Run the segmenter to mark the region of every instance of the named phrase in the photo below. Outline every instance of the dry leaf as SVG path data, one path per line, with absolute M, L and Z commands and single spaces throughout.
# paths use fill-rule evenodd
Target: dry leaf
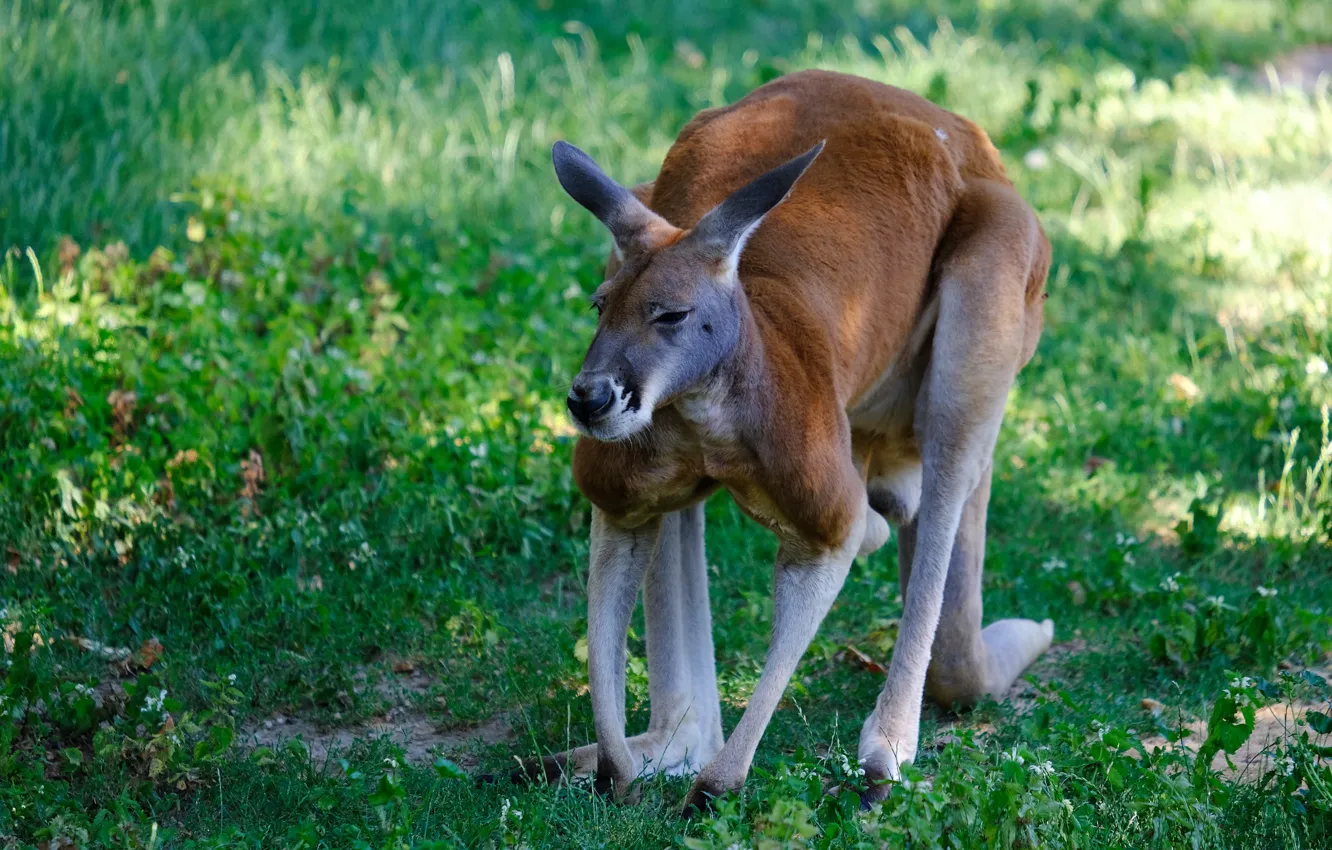
M 175 496 L 173 484 L 168 474 L 168 476 L 157 479 L 155 490 L 153 496 L 153 502 L 162 507 L 169 512 L 173 511 L 175 506 Z
M 7 654 L 12 654 L 16 647 L 16 637 L 23 627 L 20 622 L 10 622 L 4 626 L 3 630 L 0 634 L 3 640 L 4 649 Z M 32 641 L 29 652 L 35 652 L 36 648 L 46 645 L 45 641 L 38 627 L 33 626 L 32 631 Z
M 1079 582 L 1075 581 L 1071 581 L 1067 584 L 1067 588 L 1070 592 L 1073 604 L 1080 607 L 1086 603 L 1087 599 L 1087 595 L 1085 590 Z
M 145 670 L 151 668 L 164 655 L 164 647 L 154 636 L 143 643 L 133 659 L 133 663 Z
M 73 418 L 76 413 L 85 403 L 78 392 L 72 388 L 66 386 L 65 390 L 66 398 L 66 405 L 63 412 L 64 417 L 67 419 Z
M 57 250 L 59 263 L 63 271 L 67 272 L 72 270 L 75 262 L 81 254 L 81 247 L 70 237 L 67 235 L 60 237 Z
M 1170 375 L 1169 382 L 1179 399 L 1192 403 L 1202 397 L 1202 391 L 1192 379 L 1180 373 Z
M 137 404 L 137 393 L 118 390 L 114 390 L 107 396 L 107 402 L 112 406 L 113 430 L 119 441 L 123 441 L 133 427 L 134 415 Z
M 842 654 L 843 659 L 856 665 L 867 671 L 883 675 L 887 675 L 887 668 L 852 645 L 847 644 Z
M 1149 712 L 1154 716 L 1160 715 L 1164 711 L 1165 707 L 1161 702 L 1151 698 L 1145 698 L 1141 700 L 1140 707 L 1144 710 Z
M 196 450 L 191 448 L 186 450 L 178 451 L 166 464 L 168 470 L 172 470 L 182 465 L 195 463 L 198 459 L 198 454 Z
M 406 660 L 400 660 L 393 663 L 392 669 L 395 674 L 408 674 L 415 671 L 415 665 L 413 662 Z
M 75 636 L 70 636 L 68 640 L 86 651 L 99 655 L 108 662 L 121 662 L 129 658 L 131 651 L 127 648 L 110 646 L 85 637 Z
M 495 281 L 499 274 L 513 264 L 512 258 L 501 252 L 491 251 L 486 268 L 477 278 L 475 284 L 475 290 L 478 295 L 484 294 Z
M 1090 454 L 1084 462 L 1083 467 L 1084 473 L 1090 476 L 1103 466 L 1110 463 L 1110 459 L 1103 457 Z
M 247 457 L 241 460 L 241 474 L 243 486 L 239 495 L 246 503 L 242 508 L 242 514 L 248 514 L 253 508 L 253 502 L 258 495 L 265 480 L 265 473 L 262 455 L 255 449 L 251 449 Z

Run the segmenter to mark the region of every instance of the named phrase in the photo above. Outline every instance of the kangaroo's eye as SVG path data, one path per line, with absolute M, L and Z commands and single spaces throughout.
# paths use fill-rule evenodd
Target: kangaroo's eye
M 675 311 L 663 313 L 654 318 L 653 322 L 660 325 L 671 326 L 678 325 L 685 320 L 690 311 Z

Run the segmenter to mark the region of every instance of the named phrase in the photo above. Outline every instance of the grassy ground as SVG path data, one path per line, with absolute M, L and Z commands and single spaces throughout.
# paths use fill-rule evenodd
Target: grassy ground
M 1332 10 L 1316 0 L 1178 0 L 825 3 L 775 0 L 750 8 L 699 3 L 315 3 L 239 0 L 203 3 L 12 2 L 0 17 L 0 246 L 14 245 L 0 268 L 0 622 L 0 845 L 56 847 L 747 846 L 1319 847 L 1332 845 L 1332 768 L 1316 763 L 1331 720 L 1310 714 L 1260 784 L 1233 784 L 1187 754 L 1143 745 L 1196 718 L 1215 719 L 1205 747 L 1235 749 L 1253 721 L 1252 702 L 1328 703 L 1326 684 L 1310 673 L 1332 647 L 1332 450 L 1326 416 L 1332 397 L 1332 98 L 1237 73 L 1296 45 L 1332 41 Z M 580 787 L 475 786 L 460 774 L 592 737 L 580 642 L 588 510 L 570 483 L 562 397 L 595 322 L 584 298 L 598 279 L 606 239 L 558 189 L 547 163 L 551 141 L 570 138 L 626 182 L 648 178 L 684 120 L 791 68 L 839 68 L 913 89 L 985 125 L 1056 243 L 1045 338 L 1013 394 L 997 454 L 986 580 L 987 616 L 1054 617 L 1063 647 L 1025 698 L 1026 713 L 992 703 L 960 719 L 930 710 L 919 776 L 870 815 L 820 786 L 842 780 L 881 676 L 846 659 L 846 645 L 886 661 L 900 608 L 892 546 L 857 566 L 770 726 L 746 791 L 700 822 L 675 819 L 682 781 L 649 782 L 640 806 L 618 807 Z M 709 504 L 709 549 L 725 723 L 735 723 L 765 654 L 773 544 L 720 497 Z M 255 749 L 246 742 L 278 714 L 323 728 L 354 728 L 385 716 L 421 718 L 451 746 L 439 761 L 409 762 L 391 742 L 358 742 L 323 760 L 298 743 Z M 632 637 L 631 728 L 646 721 L 641 639 Z M 498 744 L 465 734 L 476 727 L 511 730 Z

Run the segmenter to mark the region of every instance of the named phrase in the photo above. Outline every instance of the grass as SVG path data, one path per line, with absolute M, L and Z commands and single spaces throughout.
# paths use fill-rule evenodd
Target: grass
M 1276 90 L 1234 72 L 1300 44 L 1332 41 L 1332 13 L 1317 1 L 993 2 L 770 3 L 725 9 L 698 2 L 363 4 L 109 2 L 13 3 L 0 16 L 0 246 L 12 246 L 0 268 L 0 623 L 6 637 L 0 700 L 0 844 L 18 847 L 784 846 L 1317 847 L 1332 844 L 1332 769 L 1318 764 L 1320 715 L 1286 746 L 1292 772 L 1246 786 L 1207 771 L 1206 760 L 1141 744 L 1194 718 L 1215 718 L 1207 746 L 1233 749 L 1252 721 L 1242 702 L 1328 701 L 1320 679 L 1295 673 L 1332 649 L 1332 447 L 1327 429 L 1332 351 L 1332 95 Z M 824 780 L 856 781 L 842 761 L 881 681 L 842 657 L 848 643 L 886 661 L 900 608 L 892 550 L 859 563 L 787 692 L 744 792 L 697 823 L 676 820 L 681 781 L 650 782 L 638 807 L 618 807 L 580 787 L 475 786 L 460 775 L 593 736 L 581 660 L 588 509 L 571 485 L 562 398 L 595 323 L 584 296 L 597 281 L 606 239 L 553 181 L 548 146 L 568 137 L 626 182 L 649 178 L 680 125 L 698 108 L 729 101 L 784 70 L 814 66 L 843 69 L 913 89 L 983 124 L 1056 243 L 1045 337 L 1012 396 L 996 458 L 986 582 L 987 616 L 1052 616 L 1071 649 L 1042 669 L 1025 714 L 995 703 L 967 715 L 949 744 L 947 713 L 928 711 L 918 778 L 871 816 L 820 790 Z M 735 723 L 766 651 L 773 544 L 720 496 L 707 507 L 724 722 Z M 381 717 L 400 703 L 446 730 L 506 720 L 512 739 L 450 750 L 438 763 L 408 763 L 390 741 L 361 741 L 324 762 L 299 745 L 253 749 L 247 735 L 278 714 L 343 728 Z M 646 680 L 632 667 L 630 727 L 646 723 Z M 405 699 L 388 695 L 409 668 L 421 674 Z

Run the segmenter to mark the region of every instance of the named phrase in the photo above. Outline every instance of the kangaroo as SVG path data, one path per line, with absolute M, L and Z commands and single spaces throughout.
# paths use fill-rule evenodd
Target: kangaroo
M 974 124 L 905 91 L 853 76 L 808 70 L 777 79 L 729 106 L 702 111 L 680 131 L 654 182 L 630 190 L 611 179 L 581 150 L 561 141 L 553 149 L 554 170 L 565 191 L 609 228 L 614 244 L 606 279 L 592 295 L 599 326 L 566 402 L 580 437 L 573 456 L 574 481 L 593 506 L 588 587 L 588 673 L 597 742 L 525 766 L 525 774 L 593 773 L 621 799 L 635 779 L 655 773 L 697 774 L 685 802 L 686 814 L 744 783 L 757 746 L 791 676 L 857 557 L 880 549 L 896 526 L 904 610 L 884 688 L 860 730 L 859 756 L 868 784 L 864 803 L 882 799 L 917 751 L 923 692 L 947 706 L 1002 693 L 1052 643 L 1053 622 L 1008 618 L 982 628 L 981 581 L 993 452 L 1010 384 L 1033 355 L 1041 331 L 1050 246 L 1032 209 L 1014 190 L 987 135 Z M 722 738 L 704 551 L 704 501 L 719 488 L 778 539 L 771 644 L 763 671 L 738 725 Z M 639 589 L 643 588 L 651 718 L 645 733 L 625 737 L 626 632 Z

